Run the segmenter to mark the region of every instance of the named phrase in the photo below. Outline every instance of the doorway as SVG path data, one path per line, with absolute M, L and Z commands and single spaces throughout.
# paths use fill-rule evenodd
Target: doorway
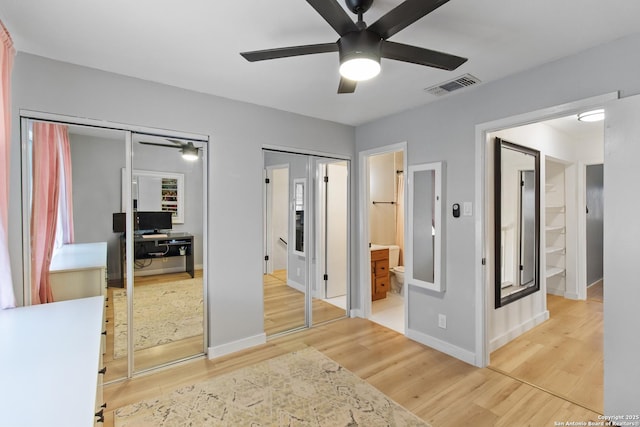
M 588 164 L 602 162 L 604 155 L 604 123 L 579 123 L 574 113 L 566 116 L 493 132 L 487 134 L 487 145 L 490 145 L 494 136 L 507 137 L 514 142 L 539 150 L 543 158 L 540 217 L 541 225 L 540 275 L 542 280 L 540 291 L 500 308 L 488 307 L 490 368 L 549 391 L 597 412 L 603 412 L 603 302 L 582 301 L 585 297 L 587 264 L 581 260 L 582 243 L 588 238 L 588 233 L 580 224 L 588 223 Z M 600 184 L 600 198 L 604 189 Z M 499 165 L 487 166 L 488 170 Z
M 361 175 L 361 201 L 363 230 L 360 246 L 362 252 L 360 259 L 362 305 L 364 317 L 400 333 L 405 334 L 407 293 L 405 289 L 404 269 L 405 247 L 405 207 L 406 193 L 405 188 L 406 144 L 403 143 L 363 152 L 360 159 Z
M 349 309 L 349 287 L 350 267 L 348 262 L 349 244 L 349 161 L 310 154 L 264 149 L 264 231 L 263 236 L 265 244 L 263 285 L 264 309 L 264 327 L 266 335 L 270 337 L 345 317 Z

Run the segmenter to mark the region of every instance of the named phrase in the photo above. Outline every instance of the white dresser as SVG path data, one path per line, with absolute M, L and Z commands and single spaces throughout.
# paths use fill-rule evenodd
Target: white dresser
M 67 244 L 55 251 L 50 266 L 50 280 L 54 301 L 61 301 L 92 296 L 105 295 L 107 283 L 107 242 L 97 242 L 94 243 Z
M 52 426 L 94 426 L 99 418 L 94 415 L 102 408 L 102 375 L 98 371 L 102 369 L 101 334 L 103 323 L 103 296 L 4 310 L 0 310 L 0 424 L 13 427 Z

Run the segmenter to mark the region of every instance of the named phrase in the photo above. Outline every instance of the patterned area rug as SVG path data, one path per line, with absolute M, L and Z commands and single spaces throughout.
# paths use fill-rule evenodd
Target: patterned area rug
M 199 335 L 203 333 L 203 299 L 202 278 L 194 278 L 180 281 L 140 286 L 136 287 L 134 293 L 134 325 L 135 329 L 134 346 L 135 350 L 140 350 L 164 344 Z M 114 359 L 127 356 L 127 317 L 126 308 L 127 298 L 125 289 L 118 289 L 113 291 L 114 325 Z
M 348 427 L 407 426 L 429 427 L 429 425 L 370 385 L 332 360 L 312 348 L 302 350 L 272 359 L 193 385 L 181 388 L 156 398 L 142 401 L 116 410 L 114 416 L 114 427 L 173 426 L 248 426 L 252 427 L 269 426 L 344 426 Z

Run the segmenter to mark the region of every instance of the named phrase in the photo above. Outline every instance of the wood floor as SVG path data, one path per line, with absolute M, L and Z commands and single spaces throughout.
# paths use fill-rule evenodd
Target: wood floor
M 490 354 L 490 366 L 513 377 L 535 385 L 600 413 L 603 413 L 603 320 L 602 285 L 599 289 L 592 289 L 590 298 L 585 301 L 570 300 L 559 296 L 547 295 L 547 304 L 550 315 L 550 319 Z
M 200 335 L 169 343 L 136 351 L 134 357 L 135 370 L 140 371 L 177 360 L 183 359 L 192 355 L 204 353 L 204 337 Z M 108 302 L 106 312 L 107 325 L 106 346 L 106 351 L 102 358 L 107 370 L 104 381 L 109 382 L 127 377 L 127 356 L 113 359 L 114 349 L 114 332 L 113 299 L 112 295 L 114 288 L 107 288 Z M 135 278 L 135 287 L 148 286 L 192 278 L 187 272 L 145 276 L 139 276 Z M 193 277 L 202 277 L 202 270 L 196 270 Z
M 201 359 L 145 376 L 106 386 L 103 393 L 108 404 L 105 421 L 107 426 L 113 426 L 113 411 L 118 408 L 151 397 L 283 354 L 310 346 L 320 351 L 374 386 L 394 400 L 434 426 L 553 426 L 555 421 L 597 421 L 598 414 L 493 370 L 476 368 L 456 359 L 417 343 L 389 329 L 364 319 L 344 319 L 292 334 L 274 338 L 264 345 L 213 360 Z
M 286 280 L 286 270 L 278 270 L 271 274 L 263 275 L 264 295 L 264 329 L 267 336 L 294 329 L 305 325 L 305 294 L 287 285 Z M 341 318 L 346 316 L 346 310 L 316 298 L 312 298 L 312 315 L 313 323 L 317 324 Z

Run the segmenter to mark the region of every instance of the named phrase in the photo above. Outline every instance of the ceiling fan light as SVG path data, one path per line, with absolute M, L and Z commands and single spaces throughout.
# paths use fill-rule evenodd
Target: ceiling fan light
M 595 109 L 597 110 L 593 110 L 585 112 L 579 113 L 576 118 L 580 121 L 585 122 L 595 122 L 604 120 L 605 116 L 605 114 L 604 109 Z
M 194 161 L 198 159 L 199 155 L 198 148 L 194 147 L 184 147 L 182 150 L 182 155 L 183 159 L 190 161 Z
M 368 57 L 354 57 L 346 60 L 342 62 L 339 69 L 341 76 L 347 79 L 355 81 L 361 81 L 368 80 L 376 76 L 380 73 L 380 62 Z

